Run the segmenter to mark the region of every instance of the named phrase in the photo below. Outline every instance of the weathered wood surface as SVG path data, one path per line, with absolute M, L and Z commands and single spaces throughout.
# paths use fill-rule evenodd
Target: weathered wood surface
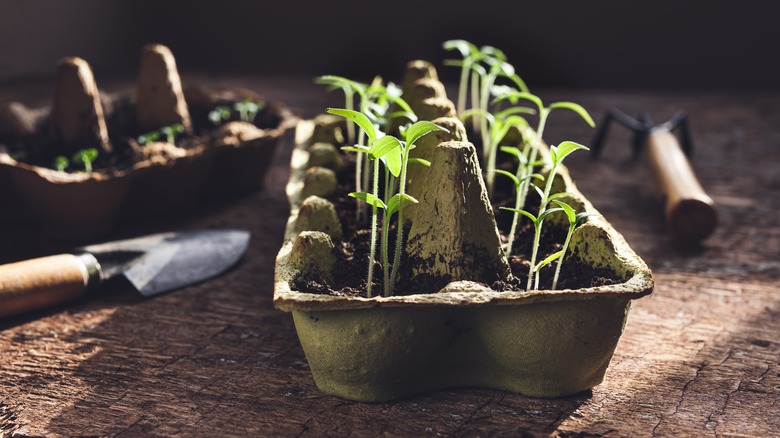
M 699 248 L 681 248 L 672 243 L 664 232 L 662 203 L 645 162 L 629 163 L 629 134 L 616 126 L 601 160 L 592 162 L 583 154 L 571 158 L 569 167 L 581 190 L 651 266 L 657 283 L 654 294 L 636 302 L 604 382 L 591 391 L 563 399 L 535 399 L 493 390 L 463 389 L 436 392 L 392 403 L 362 404 L 320 394 L 314 384 L 289 315 L 272 309 L 273 262 L 288 212 L 284 192 L 291 141 L 276 156 L 264 192 L 229 202 L 206 203 L 187 215 L 149 223 L 123 224 L 113 236 L 194 227 L 234 227 L 250 229 L 253 237 L 248 254 L 238 267 L 217 279 L 144 301 L 119 283 L 100 294 L 53 309 L 0 322 L 0 437 L 33 435 L 214 436 L 443 436 L 596 435 L 623 436 L 776 436 L 780 434 L 780 215 L 780 95 L 688 95 L 656 93 L 546 92 L 542 98 L 578 100 L 598 118 L 612 104 L 633 115 L 645 109 L 660 121 L 681 107 L 689 113 L 696 150 L 693 165 L 703 186 L 720 206 L 720 226 Z M 284 100 L 305 116 L 312 116 L 328 105 L 338 105 L 338 97 L 311 83 L 310 79 L 231 78 L 230 83 L 249 85 L 272 98 Z M 51 241 L 26 223 L 0 229 L 0 263 L 45 254 L 67 247 L 66 243 Z M 548 125 L 548 141 L 556 143 L 566 138 L 589 143 L 592 132 L 573 116 L 554 113 Z M 48 87 L 4 87 L 0 96 L 47 100 Z

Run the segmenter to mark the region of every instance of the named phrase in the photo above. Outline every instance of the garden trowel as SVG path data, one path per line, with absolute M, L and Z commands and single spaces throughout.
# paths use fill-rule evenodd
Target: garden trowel
M 148 297 L 208 279 L 223 272 L 235 264 L 247 250 L 250 235 L 247 231 L 225 229 L 162 233 L 129 239 L 86 246 L 67 254 L 54 255 L 0 266 L 0 317 L 5 317 L 62 303 L 76 298 L 111 278 L 122 275 L 144 296 Z

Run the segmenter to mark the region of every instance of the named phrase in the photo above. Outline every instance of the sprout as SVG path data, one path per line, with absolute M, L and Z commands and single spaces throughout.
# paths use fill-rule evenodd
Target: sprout
M 89 148 L 87 149 L 83 149 L 78 151 L 72 156 L 71 161 L 75 164 L 79 164 L 83 166 L 85 172 L 91 173 L 93 169 L 92 164 L 97 158 L 99 154 L 97 148 Z
M 68 168 L 70 164 L 68 159 L 64 156 L 58 156 L 54 158 L 53 167 L 57 170 L 61 172 L 63 172 Z
M 213 110 L 209 112 L 208 117 L 211 122 L 216 126 L 220 125 L 225 122 L 229 120 L 232 114 L 230 108 L 226 106 L 218 106 Z

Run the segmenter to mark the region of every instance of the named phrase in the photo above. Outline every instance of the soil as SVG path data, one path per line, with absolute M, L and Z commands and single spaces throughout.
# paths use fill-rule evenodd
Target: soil
M 369 224 L 356 222 L 356 200 L 347 195 L 354 190 L 354 175 L 355 165 L 354 154 L 343 154 L 344 166 L 337 174 L 338 184 L 336 192 L 327 198 L 334 204 L 343 228 L 344 237 L 335 243 L 336 266 L 333 274 L 334 284 L 330 284 L 322 278 L 316 277 L 303 278 L 292 285 L 294 289 L 303 292 L 339 296 L 366 297 L 370 240 Z M 496 291 L 514 291 L 525 290 L 530 262 L 534 232 L 531 224 L 527 220 L 521 221 L 509 260 L 512 276 L 508 281 L 498 281 L 485 285 Z M 614 284 L 624 281 L 609 269 L 594 268 L 575 259 L 567 259 L 562 266 L 557 289 L 574 289 Z M 411 277 L 410 266 L 405 253 L 401 255 L 398 280 L 394 295 L 405 295 L 435 292 L 447 285 L 451 279 L 421 276 Z M 506 243 L 512 219 L 512 213 L 498 210 L 499 206 L 507 206 L 513 202 L 510 185 L 502 185 L 497 178 L 496 193 L 497 201 L 493 206 L 502 243 Z M 565 239 L 567 229 L 547 223 L 542 231 L 538 260 L 542 260 L 551 254 L 560 250 Z M 555 266 L 555 262 L 541 270 L 540 290 L 551 289 Z M 383 272 L 381 264 L 375 260 L 372 288 L 376 295 L 383 291 Z M 534 211 L 538 208 L 539 198 L 529 197 L 527 207 Z M 391 225 L 390 235 L 394 237 L 397 224 L 394 220 Z M 393 260 L 394 248 L 391 244 L 389 259 Z
M 111 102 L 111 109 L 106 112 L 105 118 L 110 141 L 113 151 L 109 154 L 101 153 L 93 164 L 93 171 L 120 170 L 129 168 L 138 162 L 142 146 L 138 144 L 137 138 L 148 132 L 140 132 L 136 122 L 134 97 L 122 96 Z M 64 148 L 53 135 L 49 117 L 45 116 L 37 125 L 34 134 L 21 137 L 0 138 L 0 147 L 4 146 L 12 157 L 18 161 L 41 167 L 51 168 L 56 156 L 63 155 L 70 159 Z M 194 106 L 189 107 L 194 131 L 192 135 L 181 134 L 176 137 L 175 144 L 178 148 L 189 149 L 210 142 L 217 127 L 208 118 L 209 112 L 218 106 L 224 105 L 232 107 L 235 102 L 219 102 L 212 108 L 205 108 Z M 266 104 L 257 114 L 253 124 L 262 129 L 276 128 L 281 122 L 281 117 L 271 104 Z M 223 123 L 240 120 L 236 111 L 232 111 L 231 118 Z M 67 172 L 79 172 L 72 165 Z

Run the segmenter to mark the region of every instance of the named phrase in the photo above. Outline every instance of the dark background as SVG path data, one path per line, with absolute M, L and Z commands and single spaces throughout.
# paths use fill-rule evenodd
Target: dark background
M 139 48 L 150 41 L 166 44 L 174 51 L 181 71 L 262 75 L 314 76 L 324 74 L 339 74 L 365 80 L 378 73 L 389 80 L 398 80 L 406 60 L 425 58 L 439 65 L 447 56 L 440 43 L 451 38 L 465 38 L 479 45 L 488 44 L 503 49 L 522 77 L 533 87 L 609 89 L 656 89 L 700 91 L 780 90 L 780 28 L 777 24 L 779 7 L 771 6 L 772 2 L 680 0 L 638 1 L 615 0 L 595 1 L 424 1 L 360 2 L 356 0 L 304 2 L 291 0 L 261 1 L 216 1 L 204 2 L 128 0 L 0 0 L 0 84 L 26 79 L 52 77 L 58 57 L 80 55 L 92 64 L 99 83 L 102 77 L 135 75 Z M 456 69 L 439 69 L 444 78 L 456 80 Z

